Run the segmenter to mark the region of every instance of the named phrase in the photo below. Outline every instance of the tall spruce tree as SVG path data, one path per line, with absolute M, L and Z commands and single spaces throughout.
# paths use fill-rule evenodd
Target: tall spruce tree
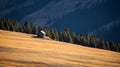
M 14 30 L 13 31 L 19 32 L 19 23 L 16 21 L 14 21 L 13 24 Z
M 29 35 L 32 31 L 30 25 L 26 20 L 23 26 L 23 30 L 25 33 L 29 33 Z
M 63 33 L 65 43 L 66 42 L 73 43 L 72 38 L 71 36 L 68 28 L 66 28 L 67 29 L 64 29 Z
M 30 27 L 31 31 L 30 29 L 31 34 L 37 34 L 37 31 L 36 26 L 32 23 L 31 22 Z
M 42 25 L 39 25 L 37 29 L 39 33 L 41 30 L 43 30 L 43 29 Z

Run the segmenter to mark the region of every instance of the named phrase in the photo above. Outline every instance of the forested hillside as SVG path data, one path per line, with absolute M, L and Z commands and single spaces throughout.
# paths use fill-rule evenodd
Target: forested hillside
M 27 21 L 23 23 L 25 24 L 19 24 L 19 22 L 14 20 L 11 20 L 7 18 L 0 18 L 0 29 L 5 30 L 20 32 L 30 34 L 36 34 L 42 29 L 47 33 L 47 37 L 48 36 L 54 40 L 61 41 L 65 42 L 72 43 L 85 46 L 96 48 L 98 48 L 102 49 L 115 51 L 120 52 L 120 43 L 109 42 L 105 40 L 101 37 L 102 38 L 97 38 L 96 36 L 92 36 L 88 34 L 86 35 L 81 35 L 83 34 L 76 35 L 76 33 L 74 32 L 71 34 L 70 35 L 69 28 L 66 28 L 62 31 L 57 31 L 57 30 L 56 28 L 52 28 L 42 27 L 40 24 L 38 27 L 33 24 L 35 23 L 28 23 Z

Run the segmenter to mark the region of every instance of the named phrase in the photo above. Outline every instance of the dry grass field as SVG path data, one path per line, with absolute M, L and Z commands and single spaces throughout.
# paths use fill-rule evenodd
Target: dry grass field
M 0 30 L 0 67 L 120 67 L 120 53 L 118 52 L 116 52 L 104 50 L 93 48 L 82 46 L 75 45 L 73 44 L 67 43 L 51 40 L 47 40 L 36 38 L 34 38 L 36 35 L 27 34 L 23 33 L 7 31 Z

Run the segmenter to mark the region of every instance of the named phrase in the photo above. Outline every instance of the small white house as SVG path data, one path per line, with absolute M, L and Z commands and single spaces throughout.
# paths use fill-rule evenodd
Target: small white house
M 39 32 L 38 33 L 38 37 L 41 38 L 45 38 L 46 37 L 46 33 L 42 30 Z

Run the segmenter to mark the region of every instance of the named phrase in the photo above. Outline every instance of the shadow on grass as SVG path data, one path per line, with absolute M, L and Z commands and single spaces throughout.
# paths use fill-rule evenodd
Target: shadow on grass
M 31 37 L 34 38 L 38 38 L 40 37 L 34 36 Z
M 13 48 L 0 46 L 0 52 L 11 52 L 9 51 L 18 50 L 15 48 Z
M 13 59 L 15 60 L 11 59 L 0 59 L 1 61 L 0 62 L 4 62 L 13 63 L 17 64 L 16 63 L 19 65 L 23 64 L 26 65 L 32 65 L 30 64 L 37 66 L 47 67 L 51 67 L 51 66 L 47 64 L 42 62 L 31 61 L 27 61 L 23 60 L 25 61 L 21 60 L 17 60 Z
M 37 36 L 32 36 L 32 38 L 44 39 L 45 38 L 40 38 Z

